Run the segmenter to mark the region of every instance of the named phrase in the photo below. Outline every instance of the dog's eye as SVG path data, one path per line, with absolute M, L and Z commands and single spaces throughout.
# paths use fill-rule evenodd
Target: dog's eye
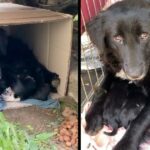
M 114 41 L 116 41 L 118 43 L 123 44 L 124 39 L 123 38 L 122 36 L 118 35 L 113 37 Z
M 140 39 L 144 41 L 148 39 L 149 38 L 149 34 L 145 32 L 140 35 Z

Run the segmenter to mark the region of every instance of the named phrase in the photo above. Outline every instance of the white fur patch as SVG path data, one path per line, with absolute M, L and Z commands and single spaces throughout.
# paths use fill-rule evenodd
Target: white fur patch
M 128 78 L 122 68 L 120 71 L 116 73 L 116 77 L 121 77 L 119 78 L 126 80 L 124 79 L 128 79 Z
M 9 87 L 8 87 L 1 96 L 2 96 L 3 100 L 6 101 L 13 102 L 14 101 L 15 102 L 20 101 L 20 98 L 15 98 L 14 95 L 14 91 Z
M 137 78 L 133 78 L 127 75 L 123 70 L 122 68 L 120 71 L 116 73 L 116 77 L 119 77 L 124 80 L 127 79 L 125 80 L 129 80 L 129 83 L 131 83 L 135 81 L 140 80 L 144 78 L 144 74 Z

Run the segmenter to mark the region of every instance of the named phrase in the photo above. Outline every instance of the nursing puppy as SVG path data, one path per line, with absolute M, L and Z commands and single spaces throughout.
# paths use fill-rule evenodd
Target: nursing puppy
M 147 95 L 146 95 L 141 87 L 138 87 L 133 84 L 130 84 L 128 88 L 128 94 L 125 101 L 126 101 L 119 115 L 119 121 L 121 126 L 126 128 L 127 129 L 131 123 L 139 114 L 145 106 L 147 104 L 148 100 L 148 99 Z
M 105 132 L 105 134 L 112 136 L 116 134 L 119 127 L 121 127 L 120 120 L 120 114 L 126 102 L 126 98 L 128 93 L 128 83 L 129 82 L 118 79 L 117 84 L 116 82 L 112 83 L 110 90 L 109 90 L 104 104 L 103 115 L 104 124 L 109 127 L 112 131 L 113 132 Z
M 112 87 L 108 93 L 106 100 L 106 101 L 104 104 L 103 118 L 104 122 L 105 125 L 111 128 L 112 132 L 105 132 L 105 134 L 112 136 L 116 134 L 118 130 L 119 127 L 124 127 L 127 129 L 132 121 L 135 119 L 144 107 L 147 101 L 147 97 L 141 87 L 138 87 L 133 84 L 128 84 L 128 81 L 120 80 L 117 81 L 119 82 L 112 84 Z

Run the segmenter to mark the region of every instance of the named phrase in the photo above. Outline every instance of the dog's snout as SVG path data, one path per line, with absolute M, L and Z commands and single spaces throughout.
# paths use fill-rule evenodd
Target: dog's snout
M 127 64 L 124 65 L 124 70 L 128 78 L 132 80 L 141 79 L 144 77 L 144 67 L 143 63 L 140 63 L 135 66 L 131 66 Z

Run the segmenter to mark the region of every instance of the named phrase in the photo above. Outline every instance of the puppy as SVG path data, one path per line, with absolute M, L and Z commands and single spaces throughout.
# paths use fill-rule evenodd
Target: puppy
M 116 83 L 112 84 L 112 87 L 108 93 L 105 104 L 104 105 L 104 110 L 103 114 L 104 124 L 112 128 L 112 132 L 108 133 L 109 132 L 105 132 L 105 134 L 112 136 L 116 134 L 119 127 L 124 127 L 127 129 L 132 121 L 136 118 L 144 107 L 148 100 L 147 97 L 141 87 L 134 86 L 136 85 L 134 84 L 129 84 L 127 80 L 118 80 L 118 82 L 114 82 Z
M 120 114 L 126 102 L 127 95 L 128 89 L 128 82 L 123 80 L 118 79 L 117 82 L 112 83 L 112 85 L 109 91 L 108 92 L 105 103 L 104 104 L 103 115 L 104 125 L 105 125 L 111 128 L 112 132 L 103 132 L 106 134 L 112 136 L 116 134 L 119 127 L 121 127 L 120 120 Z
M 86 133 L 87 133 L 92 136 L 97 134 L 100 129 L 102 129 L 103 125 L 103 107 L 104 103 L 103 99 L 104 100 L 106 96 L 106 92 L 104 91 L 100 88 L 98 88 L 95 92 L 94 96 L 92 100 L 92 102 L 87 112 L 86 113 L 85 117 L 86 125 L 85 129 Z
M 127 129 L 131 123 L 139 114 L 145 106 L 148 101 L 148 99 L 147 95 L 145 95 L 144 91 L 140 88 L 142 87 L 138 87 L 133 84 L 131 85 L 129 85 L 127 99 L 126 97 L 126 102 L 121 111 L 119 117 L 119 119 L 121 126 L 125 127 Z

